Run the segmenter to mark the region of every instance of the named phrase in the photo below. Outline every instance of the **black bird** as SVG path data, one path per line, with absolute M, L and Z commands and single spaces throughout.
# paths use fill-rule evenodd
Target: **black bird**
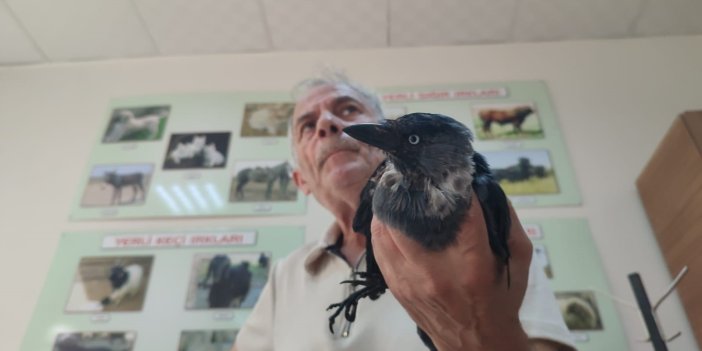
M 355 279 L 342 282 L 362 287 L 340 303 L 333 304 L 327 309 L 336 309 L 330 318 L 330 328 L 333 333 L 333 323 L 343 310 L 346 320 L 355 321 L 357 302 L 366 296 L 375 301 L 388 287 L 377 264 L 372 248 L 370 227 L 372 218 L 376 216 L 385 223 L 405 233 L 428 250 L 440 251 L 455 242 L 461 222 L 470 206 L 475 194 L 482 207 L 488 233 L 491 250 L 507 270 L 508 287 L 510 283 L 509 264 L 510 253 L 507 243 L 511 222 L 508 202 L 505 194 L 493 177 L 485 158 L 472 148 L 473 135 L 466 126 L 448 116 L 425 113 L 412 113 L 393 120 L 387 120 L 378 124 L 357 124 L 344 129 L 345 133 L 363 142 L 383 150 L 388 158 L 375 170 L 361 193 L 360 204 L 353 221 L 353 230 L 366 236 L 366 272 L 358 272 Z M 418 332 L 422 340 L 429 349 L 436 350 L 428 335 L 418 327 Z

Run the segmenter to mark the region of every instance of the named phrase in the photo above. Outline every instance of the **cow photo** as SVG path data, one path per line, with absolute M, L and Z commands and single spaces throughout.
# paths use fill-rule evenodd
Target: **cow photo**
M 198 254 L 194 256 L 186 301 L 186 309 L 253 308 L 268 277 L 271 255 L 267 252 L 254 252 L 250 253 L 226 253 Z
M 241 137 L 287 137 L 289 119 L 292 115 L 294 107 L 294 103 L 247 103 L 244 110 L 244 115 L 241 127 Z
M 559 193 L 559 189 L 556 177 L 548 150 L 519 150 L 513 151 L 483 152 L 493 172 L 495 178 L 500 184 L 506 194 L 511 196 L 528 195 L 555 194 Z
M 561 313 L 568 328 L 572 331 L 603 330 L 603 326 L 594 293 L 591 291 L 574 291 L 572 292 L 555 292 L 556 297 L 560 308 Z
M 230 351 L 232 348 L 238 332 L 238 330 L 188 330 L 182 331 L 179 342 L 178 351 Z
M 532 139 L 543 138 L 544 136 L 536 107 L 533 103 L 508 103 L 503 104 L 477 105 L 472 106 L 472 117 L 476 133 L 478 139 L 485 140 L 506 139 L 504 140 Z
M 93 331 L 91 332 L 82 332 L 62 333 L 57 335 L 53 347 L 52 351 L 133 351 L 136 336 L 136 332 L 123 332 L 101 331 L 99 332 Z
M 100 257 L 84 257 L 80 261 L 70 293 L 69 299 L 65 308 L 66 312 L 111 312 L 138 311 L 142 310 L 153 262 L 153 256 L 104 256 Z
M 274 160 L 272 161 L 245 161 L 235 163 L 233 171 L 234 175 L 231 182 L 229 202 L 252 202 L 275 201 L 297 201 L 297 188 L 292 180 L 292 167 L 290 162 L 286 160 Z
M 163 134 L 167 120 L 170 114 L 170 106 L 150 106 L 146 107 L 118 108 L 113 110 L 105 133 L 103 137 L 103 143 L 113 143 L 127 141 L 131 142 L 160 140 Z
M 172 134 L 165 157 L 163 169 L 167 170 L 172 169 L 201 169 L 224 168 L 226 164 L 231 133 L 227 132 L 218 132 L 214 133 L 194 133 Z
M 123 164 L 121 165 L 98 165 L 94 166 L 90 173 L 88 183 L 85 188 L 81 202 L 81 207 L 104 206 L 112 206 L 141 205 L 145 202 L 148 192 L 154 168 L 152 164 Z

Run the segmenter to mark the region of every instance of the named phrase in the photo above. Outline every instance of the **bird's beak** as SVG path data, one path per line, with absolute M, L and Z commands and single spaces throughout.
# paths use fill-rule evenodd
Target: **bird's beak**
M 367 124 L 357 124 L 344 128 L 343 132 L 360 141 L 388 152 L 392 152 L 399 145 L 398 138 L 391 127 L 384 123 L 378 124 L 369 123 Z

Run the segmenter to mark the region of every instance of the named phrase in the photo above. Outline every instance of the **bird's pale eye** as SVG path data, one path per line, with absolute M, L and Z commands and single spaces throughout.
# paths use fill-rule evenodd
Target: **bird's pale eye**
M 418 135 L 414 134 L 409 136 L 408 140 L 410 144 L 415 145 L 419 143 L 420 139 Z

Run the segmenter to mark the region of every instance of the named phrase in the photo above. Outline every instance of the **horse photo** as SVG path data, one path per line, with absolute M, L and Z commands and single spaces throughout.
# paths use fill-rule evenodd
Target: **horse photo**
M 283 161 L 272 161 L 242 162 L 235 164 L 235 175 L 232 179 L 230 195 L 230 202 L 273 201 L 297 201 L 297 189 L 292 182 L 292 165 L 286 160 Z

